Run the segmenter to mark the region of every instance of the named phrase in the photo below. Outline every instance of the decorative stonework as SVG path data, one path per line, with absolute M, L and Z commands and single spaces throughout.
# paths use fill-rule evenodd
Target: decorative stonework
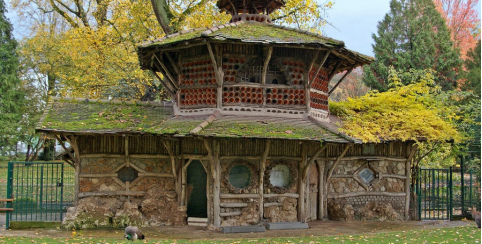
M 291 163 L 285 160 L 280 160 L 272 163 L 267 166 L 265 173 L 265 178 L 264 182 L 266 183 L 268 192 L 276 193 L 280 193 L 278 194 L 289 192 L 296 184 L 298 180 L 298 171 L 296 167 L 296 164 L 291 162 Z M 271 174 L 271 170 L 278 165 L 285 165 L 289 168 L 290 174 L 290 182 L 288 186 L 284 187 L 274 186 L 272 185 L 270 180 Z
M 269 222 L 294 222 L 298 221 L 297 218 L 297 199 L 289 197 L 278 197 L 276 198 L 270 198 L 265 202 L 264 213 L 264 218 Z
M 250 193 L 258 184 L 258 177 L 259 179 L 257 172 L 254 167 L 253 164 L 247 161 L 241 160 L 236 160 L 227 165 L 229 166 L 225 168 L 224 173 L 224 182 L 226 186 L 229 190 L 230 192 L 238 194 L 245 193 Z M 251 181 L 250 181 L 248 186 L 244 188 L 240 188 L 233 186 L 230 182 L 230 173 L 233 168 L 240 165 L 243 165 L 247 167 L 251 172 Z
M 118 228 L 130 225 L 141 226 L 150 226 L 173 225 L 177 226 L 186 224 L 186 208 L 178 205 L 176 191 L 167 191 L 161 187 L 151 187 L 143 198 L 129 198 L 124 196 L 116 197 L 91 197 L 80 199 L 76 207 L 69 208 L 62 224 L 65 229 L 80 229 L 104 227 L 114 227 Z

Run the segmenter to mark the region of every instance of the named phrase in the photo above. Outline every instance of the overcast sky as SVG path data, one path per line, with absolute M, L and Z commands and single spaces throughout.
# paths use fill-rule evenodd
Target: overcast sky
M 328 19 L 334 27 L 328 25 L 325 29 L 325 33 L 327 36 L 335 39 L 344 41 L 347 48 L 351 49 L 366 55 L 373 56 L 372 45 L 373 41 L 372 37 L 372 33 L 376 33 L 378 22 L 382 20 L 384 16 L 389 10 L 389 4 L 390 0 L 336 0 L 333 9 L 328 10 Z M 10 7 L 7 15 L 14 27 L 14 34 L 17 39 L 22 37 L 22 31 L 18 25 L 18 20 Z M 480 17 L 481 4 L 479 0 L 477 8 Z

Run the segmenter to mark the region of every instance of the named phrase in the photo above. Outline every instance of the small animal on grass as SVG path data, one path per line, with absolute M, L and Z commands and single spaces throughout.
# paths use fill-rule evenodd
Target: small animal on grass
M 139 228 L 135 226 L 128 226 L 125 228 L 125 232 L 124 239 L 125 237 L 128 241 L 129 240 L 133 241 L 138 239 L 141 240 L 145 239 L 145 236 L 144 236 Z
M 475 221 L 477 225 L 478 228 L 481 228 L 481 212 L 477 211 L 474 205 L 471 210 L 472 217 Z

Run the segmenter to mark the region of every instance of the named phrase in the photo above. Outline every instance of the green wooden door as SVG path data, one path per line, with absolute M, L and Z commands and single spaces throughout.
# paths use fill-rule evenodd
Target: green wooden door
M 192 161 L 189 165 L 187 169 L 187 213 L 188 217 L 198 217 L 207 218 L 207 200 L 206 189 L 207 175 L 203 166 L 199 161 Z

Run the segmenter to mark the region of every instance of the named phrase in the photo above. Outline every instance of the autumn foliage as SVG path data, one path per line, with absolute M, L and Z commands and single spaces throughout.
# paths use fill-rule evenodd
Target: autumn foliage
M 405 141 L 409 140 L 446 141 L 453 140 L 458 141 L 462 138 L 451 121 L 455 115 L 452 107 L 444 106 L 437 98 L 441 88 L 434 86 L 434 71 L 428 70 L 421 72 L 412 70 L 405 73 L 397 73 L 392 69 L 390 73 L 390 79 L 394 87 L 386 92 L 380 93 L 376 91 L 372 91 L 361 97 L 347 100 L 342 102 L 332 102 L 330 105 L 330 111 L 341 118 L 343 122 L 341 130 L 345 133 L 351 136 L 362 140 L 365 142 L 376 142 L 398 140 Z M 401 76 L 407 76 L 418 77 L 414 83 L 404 86 L 401 82 Z
M 149 100 L 163 99 L 162 86 L 151 73 L 140 69 L 136 47 L 144 42 L 160 38 L 166 34 L 156 18 L 150 0 L 131 1 L 127 0 L 100 0 L 96 1 L 76 0 L 13 0 L 12 4 L 25 24 L 29 26 L 31 32 L 21 43 L 20 49 L 23 77 L 39 77 L 36 82 L 43 80 L 49 80 L 48 94 L 58 96 Z M 174 32 L 187 29 L 213 26 L 227 23 L 230 17 L 225 14 L 219 13 L 214 0 L 182 0 L 172 1 L 158 0 L 167 7 L 166 12 L 170 28 Z M 321 32 L 320 22 L 323 18 L 323 10 L 331 7 L 331 0 L 320 6 L 316 1 L 289 0 L 287 8 L 272 14 L 278 24 L 297 24 L 301 27 L 311 30 L 316 29 Z
M 477 0 L 434 0 L 437 9 L 446 20 L 446 24 L 451 32 L 451 38 L 454 44 L 454 47 L 459 49 L 461 54 L 461 58 L 465 60 L 467 52 L 475 47 L 480 37 L 480 31 L 475 30 L 480 24 L 480 19 L 476 10 L 476 7 L 479 1 Z

